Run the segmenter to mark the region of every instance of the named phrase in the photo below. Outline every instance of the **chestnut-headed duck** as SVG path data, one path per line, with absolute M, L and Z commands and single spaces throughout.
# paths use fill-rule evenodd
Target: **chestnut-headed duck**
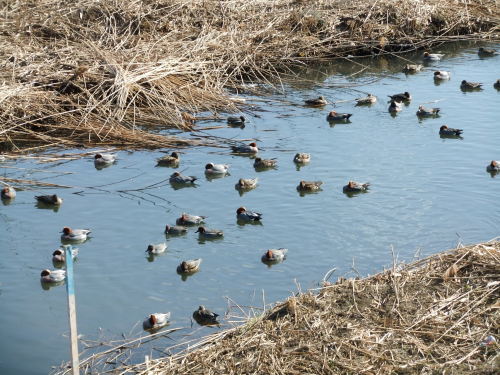
M 422 117 L 432 117 L 437 116 L 440 111 L 440 108 L 425 108 L 425 107 L 421 105 L 418 107 L 418 111 L 416 113 L 417 116 Z
M 423 55 L 423 59 L 427 61 L 437 61 L 441 60 L 442 57 L 444 57 L 444 54 L 434 53 L 430 53 L 426 51 L 425 51 Z
M 88 229 L 72 229 L 68 227 L 64 227 L 62 231 L 61 240 L 70 241 L 83 241 L 87 240 L 87 236 L 92 232 Z
M 206 219 L 206 216 L 202 216 L 192 215 L 186 213 L 182 213 L 181 217 L 180 217 L 176 220 L 176 224 L 181 226 L 186 225 L 190 226 L 191 225 L 196 225 L 204 222 L 204 219 Z
M 232 152 L 234 153 L 251 154 L 255 154 L 259 151 L 256 143 L 254 142 L 249 143 L 251 144 L 245 145 L 231 146 Z
M 155 255 L 164 253 L 168 247 L 166 243 L 160 243 L 156 244 L 149 244 L 146 251 L 149 255 Z
M 309 99 L 305 100 L 305 105 L 315 107 L 320 107 L 325 105 L 329 103 L 327 101 L 323 96 L 319 96 L 318 98 Z
M 146 330 L 156 330 L 161 328 L 169 324 L 170 314 L 172 313 L 168 312 L 166 313 L 158 313 L 150 314 L 143 322 L 143 329 Z
M 338 113 L 335 111 L 330 111 L 327 116 L 327 121 L 348 121 L 352 115 L 353 114 L 345 113 Z
M 64 270 L 53 270 L 45 269 L 41 271 L 41 282 L 44 283 L 57 283 L 61 282 L 65 279 L 66 271 Z
M 500 170 L 500 161 L 498 161 L 492 160 L 488 166 L 486 168 L 488 172 L 499 172 Z
M 224 174 L 228 173 L 229 169 L 229 165 L 224 164 L 220 164 L 208 163 L 205 166 L 205 173 L 214 175 L 215 174 Z
M 298 164 L 302 164 L 309 163 L 311 159 L 311 155 L 307 153 L 296 153 L 294 157 L 293 161 Z
M 238 220 L 249 221 L 257 221 L 261 220 L 262 216 L 262 214 L 248 210 L 244 207 L 239 207 L 236 212 L 237 214 L 237 218 Z
M 64 263 L 65 261 L 65 250 L 60 248 L 55 250 L 52 254 L 52 261 L 55 263 Z M 73 260 L 76 258 L 79 252 L 79 248 L 72 248 L 71 251 L 71 255 Z
M 450 128 L 446 125 L 442 125 L 440 128 L 439 133 L 442 136 L 460 136 L 463 132 L 463 130 L 462 129 Z
M 277 249 L 268 249 L 261 258 L 262 262 L 268 263 L 279 262 L 283 261 L 286 257 L 286 255 L 288 251 L 289 250 L 284 248 L 281 248 Z
M 182 261 L 177 268 L 177 273 L 182 274 L 188 274 L 198 272 L 202 261 L 201 257 L 197 259 L 189 260 Z
M 360 183 L 353 181 L 349 181 L 348 184 L 343 187 L 343 192 L 346 193 L 366 192 L 369 189 L 370 183 Z
M 216 320 L 219 315 L 207 309 L 202 305 L 201 304 L 197 310 L 193 312 L 193 317 L 196 322 L 201 325 L 209 325 L 218 324 L 220 323 Z
M 107 153 L 96 153 L 94 157 L 94 163 L 97 165 L 108 165 L 113 164 L 116 160 L 116 156 L 115 154 Z
M 35 196 L 36 199 L 38 203 L 49 205 L 60 205 L 63 203 L 63 199 L 58 196 L 55 194 L 51 195 L 47 195 Z
M 172 184 L 194 184 L 197 179 L 197 177 L 193 176 L 189 176 L 183 175 L 179 172 L 175 172 L 170 176 L 169 181 Z
M 16 196 L 16 192 L 14 188 L 10 186 L 4 186 L 1 191 L 0 195 L 2 200 L 7 200 L 14 199 Z
M 178 166 L 180 161 L 180 157 L 178 153 L 174 151 L 169 155 L 167 155 L 157 159 L 157 165 L 160 166 Z
M 198 233 L 200 238 L 209 238 L 207 239 L 215 238 L 219 238 L 223 237 L 223 231 L 215 229 L 208 229 L 202 226 L 201 225 L 195 233 Z
M 307 181 L 301 180 L 303 181 L 300 181 L 297 187 L 298 192 L 299 191 L 306 192 L 312 192 L 321 190 L 321 185 L 324 183 L 321 181 Z

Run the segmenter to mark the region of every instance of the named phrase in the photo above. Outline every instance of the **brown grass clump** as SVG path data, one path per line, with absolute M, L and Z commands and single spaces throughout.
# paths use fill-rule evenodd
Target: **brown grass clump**
M 408 265 L 397 267 L 363 279 L 340 279 L 334 284 L 327 283 L 319 290 L 297 295 L 278 305 L 260 317 L 252 319 L 242 326 L 206 337 L 191 348 L 171 356 L 136 365 L 122 366 L 110 371 L 115 374 L 260 374 L 298 374 L 302 373 L 327 374 L 492 374 L 500 368 L 498 341 L 484 346 L 483 340 L 490 335 L 500 338 L 500 242 L 493 241 L 440 253 Z
M 17 151 L 34 145 L 75 147 L 99 144 L 130 147 L 158 147 L 175 145 L 176 139 L 155 134 L 156 129 L 171 127 L 187 130 L 194 126 L 196 114 L 203 112 L 236 111 L 239 103 L 227 94 L 227 87 L 240 88 L 243 80 L 263 82 L 276 78 L 292 64 L 319 58 L 417 48 L 466 35 L 470 38 L 497 38 L 499 14 L 495 1 L 419 0 L 402 0 L 395 3 L 388 0 L 349 1 L 255 0 L 147 0 L 143 1 L 113 0 L 92 1 L 80 0 L 69 2 L 61 0 L 17 1 L 0 2 L 2 13 L 0 51 L 0 150 Z

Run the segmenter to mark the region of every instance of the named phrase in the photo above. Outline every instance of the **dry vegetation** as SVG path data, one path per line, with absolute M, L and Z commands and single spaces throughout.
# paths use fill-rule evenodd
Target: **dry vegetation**
M 144 374 L 150 375 L 171 374 L 448 374 L 497 374 L 500 368 L 499 341 L 485 345 L 484 339 L 491 335 L 498 340 L 500 333 L 500 242 L 493 241 L 440 253 L 408 265 L 394 265 L 391 269 L 363 279 L 340 279 L 334 284 L 325 282 L 322 288 L 292 297 L 260 316 L 249 320 L 246 324 L 207 337 L 195 343 L 189 342 L 190 348 L 170 356 L 135 365 L 118 365 L 126 353 L 127 344 L 121 343 L 116 347 L 82 361 L 83 373 Z M 67 368 L 57 374 L 69 373 Z
M 243 80 L 263 82 L 276 78 L 291 65 L 322 57 L 373 53 L 423 47 L 462 36 L 473 39 L 498 37 L 499 12 L 495 0 L 447 1 L 400 0 L 396 3 L 388 0 L 349 1 L 313 0 L 220 0 L 144 0 L 74 0 L 9 0 L 0 2 L 1 19 L 0 28 L 0 151 L 14 152 L 51 146 L 78 147 L 98 144 L 128 147 L 163 147 L 189 143 L 172 137 L 163 137 L 153 130 L 166 127 L 193 128 L 194 116 L 202 112 L 236 111 L 239 103 L 230 97 L 226 88 L 240 88 Z

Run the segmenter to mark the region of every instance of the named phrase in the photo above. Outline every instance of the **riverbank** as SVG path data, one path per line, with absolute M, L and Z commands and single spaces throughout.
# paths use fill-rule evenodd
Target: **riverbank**
M 298 373 L 333 374 L 411 374 L 415 373 L 492 374 L 499 369 L 498 343 L 500 322 L 499 298 L 500 294 L 500 242 L 491 241 L 442 252 L 406 265 L 393 265 L 390 269 L 362 279 L 338 279 L 334 284 L 324 280 L 322 287 L 289 298 L 262 315 L 249 320 L 246 324 L 208 336 L 195 343 L 191 342 L 191 348 L 170 356 L 140 364 L 117 367 L 111 373 L 163 374 L 167 373 L 184 374 Z M 83 363 L 88 373 L 98 369 L 92 367 L 91 361 L 85 359 Z M 117 357 L 126 345 L 122 345 L 116 350 L 109 350 L 108 355 Z
M 147 1 L 131 3 L 126 1 L 102 1 L 98 5 L 81 0 L 72 3 L 45 0 L 40 2 L 13 2 L 4 7 L 0 32 L 5 36 L 0 44 L 2 87 L 0 103 L 0 152 L 31 152 L 57 146 L 68 148 L 102 146 L 133 148 L 154 148 L 186 146 L 194 142 L 158 132 L 165 129 L 192 130 L 200 118 L 218 119 L 220 112 L 245 111 L 244 102 L 228 93 L 250 90 L 243 82 L 267 83 L 285 77 L 291 66 L 325 58 L 398 52 L 406 50 L 430 48 L 442 42 L 457 40 L 499 40 L 498 29 L 500 14 L 495 1 L 440 1 L 402 0 L 395 6 L 391 1 L 307 1 L 293 0 L 260 1 Z

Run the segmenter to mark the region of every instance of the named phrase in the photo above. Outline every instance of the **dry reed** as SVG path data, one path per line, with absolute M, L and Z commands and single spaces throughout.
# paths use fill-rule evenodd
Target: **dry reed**
M 164 374 L 298 374 L 303 373 L 326 374 L 471 374 L 492 374 L 500 368 L 500 359 L 497 341 L 486 345 L 483 340 L 490 335 L 498 339 L 500 332 L 500 242 L 492 241 L 439 253 L 407 265 L 394 264 L 391 269 L 363 279 L 339 279 L 335 284 L 324 282 L 321 288 L 291 297 L 260 316 L 252 318 L 243 325 L 208 336 L 196 342 L 184 343 L 185 350 L 178 352 L 168 347 L 164 352 L 172 355 L 134 365 L 106 366 L 99 356 L 101 367 L 91 365 L 92 361 L 85 360 L 86 373 L 141 374 L 155 375 Z M 118 350 L 111 350 L 112 355 L 117 355 Z M 58 374 L 66 373 L 70 370 L 60 370 Z
M 105 145 L 131 148 L 144 147 L 156 148 L 190 144 L 174 137 L 158 134 L 158 130 L 174 126 L 183 130 L 192 129 L 199 112 L 236 111 L 242 103 L 228 94 L 227 88 L 241 89 L 244 80 L 265 83 L 277 78 L 292 65 L 319 58 L 419 48 L 454 39 L 498 39 L 499 10 L 495 0 L 447 1 L 401 0 L 395 5 L 391 0 L 348 1 L 304 0 L 152 0 L 140 1 L 116 0 L 88 1 L 41 0 L 36 2 L 14 0 L 1 2 L 0 45 L 0 150 L 11 152 L 42 149 L 53 146 L 74 147 Z

